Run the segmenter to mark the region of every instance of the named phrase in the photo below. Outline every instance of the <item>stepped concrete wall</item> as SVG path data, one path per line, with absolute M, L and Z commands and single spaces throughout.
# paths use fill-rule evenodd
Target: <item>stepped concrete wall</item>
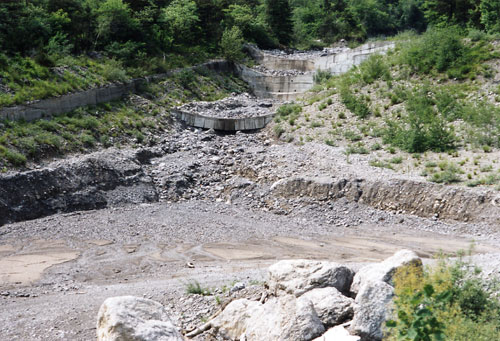
M 292 76 L 273 76 L 262 73 L 241 65 L 237 65 L 237 72 L 242 79 L 249 84 L 256 96 L 260 98 L 275 98 L 283 100 L 293 100 L 308 90 L 313 86 L 313 72 L 309 72 L 304 74 Z
M 205 116 L 197 114 L 184 112 L 173 110 L 172 114 L 179 119 L 186 123 L 187 125 L 205 129 L 212 129 L 226 131 L 238 131 L 262 129 L 273 119 L 274 114 L 267 115 L 263 116 L 242 118 L 221 118 Z
M 346 72 L 354 66 L 356 66 L 360 64 L 369 57 L 374 54 L 385 54 L 390 49 L 395 47 L 394 42 L 377 42 L 373 43 L 367 43 L 357 48 L 336 54 L 318 57 L 314 62 L 315 66 L 315 70 L 323 70 L 328 71 L 335 75 L 341 74 Z
M 315 64 L 313 60 L 302 59 L 284 58 L 274 55 L 266 53 L 256 47 L 252 45 L 246 45 L 245 49 L 250 55 L 250 56 L 260 64 L 271 70 L 280 70 L 284 71 L 289 70 L 296 70 L 304 72 L 311 71 L 315 71 Z
M 313 79 L 314 73 L 318 70 L 328 71 L 335 75 L 338 75 L 346 72 L 354 66 L 358 65 L 372 55 L 378 53 L 383 54 L 396 45 L 392 42 L 377 42 L 365 44 L 354 49 L 350 49 L 339 53 L 323 56 L 318 56 L 308 60 L 300 59 L 286 58 L 266 53 L 251 45 L 246 46 L 247 50 L 253 58 L 268 69 L 280 71 L 285 70 L 296 70 L 304 73 L 299 75 L 275 75 L 263 73 L 243 66 L 238 66 L 237 71 L 242 79 L 247 82 L 258 97 L 267 98 L 274 98 L 282 100 L 294 100 L 313 87 L 314 83 Z

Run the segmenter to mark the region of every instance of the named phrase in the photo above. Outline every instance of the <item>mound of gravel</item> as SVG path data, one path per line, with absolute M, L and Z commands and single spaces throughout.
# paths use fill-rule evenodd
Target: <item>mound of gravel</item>
M 242 94 L 236 95 L 214 102 L 207 102 L 203 101 L 197 102 L 193 102 L 185 104 L 176 108 L 177 111 L 184 112 L 192 114 L 196 114 L 207 117 L 226 118 L 238 118 L 259 117 L 268 115 L 272 113 L 271 109 L 273 104 L 271 100 L 265 100 L 257 99 L 246 93 Z

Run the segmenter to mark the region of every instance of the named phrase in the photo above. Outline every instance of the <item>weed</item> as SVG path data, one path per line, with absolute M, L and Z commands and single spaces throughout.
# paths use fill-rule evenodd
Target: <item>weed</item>
M 396 320 L 388 321 L 389 333 L 388 340 L 439 340 L 495 340 L 500 338 L 500 321 L 499 317 L 500 305 L 496 299 L 492 299 L 492 293 L 485 289 L 485 283 L 479 278 L 476 270 L 468 270 L 472 268 L 460 260 L 453 264 L 441 260 L 436 267 L 423 270 L 415 266 L 409 266 L 397 270 L 394 278 L 395 292 Z
M 393 171 L 394 167 L 391 164 L 384 161 L 378 160 L 379 159 L 369 160 L 369 165 L 373 167 L 383 168 L 392 169 Z
M 395 164 L 401 164 L 403 160 L 402 156 L 397 156 L 399 157 L 394 157 L 389 160 L 390 163 Z
M 346 153 L 347 155 L 354 154 L 369 154 L 369 150 L 366 148 L 362 142 L 357 142 L 359 143 L 349 145 L 346 149 Z
M 279 124 L 278 124 L 276 125 L 275 125 L 273 129 L 275 136 L 279 138 L 280 137 L 281 137 L 286 130 Z
M 204 289 L 198 281 L 193 281 L 185 284 L 186 288 L 186 293 L 189 294 L 194 294 L 206 296 L 211 295 L 211 293 L 210 289 L 206 288 L 205 287 Z
M 462 180 L 459 174 L 464 173 L 455 165 L 446 163 L 444 167 L 439 167 L 443 170 L 440 172 L 435 173 L 431 176 L 430 181 L 438 183 L 449 184 L 458 182 L 462 181 Z

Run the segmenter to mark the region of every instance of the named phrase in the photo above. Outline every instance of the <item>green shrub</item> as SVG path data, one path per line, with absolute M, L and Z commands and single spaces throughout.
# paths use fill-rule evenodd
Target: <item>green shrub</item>
M 85 147 L 92 147 L 95 145 L 96 141 L 94 137 L 91 134 L 85 133 L 80 136 L 80 140 Z
M 113 59 L 109 59 L 102 67 L 102 74 L 107 81 L 114 82 L 118 82 L 116 81 L 122 82 L 126 81 L 130 78 L 127 75 L 127 74 L 120 61 Z
M 231 29 L 226 29 L 223 33 L 220 45 L 221 45 L 222 53 L 225 59 L 232 62 L 236 62 L 240 61 L 245 57 L 242 51 L 243 43 L 244 43 L 243 36 L 241 30 L 237 26 L 233 26 Z
M 206 288 L 203 288 L 199 282 L 197 281 L 194 281 L 186 283 L 186 293 L 190 294 L 205 295 L 203 296 L 210 295 L 211 295 L 211 293 L 210 289 Z
M 348 145 L 348 147 L 346 149 L 346 153 L 347 155 L 354 154 L 369 154 L 370 152 L 364 145 L 362 142 L 357 142 L 359 143 Z
M 396 157 L 394 157 L 389 160 L 390 163 L 395 164 L 401 164 L 403 160 L 404 159 L 400 156 Z
M 325 83 L 332 78 L 332 75 L 330 71 L 326 70 L 317 70 L 315 74 L 313 75 L 313 79 L 314 83 L 318 84 L 322 84 Z
M 430 29 L 418 38 L 404 44 L 401 55 L 401 62 L 410 66 L 415 72 L 424 73 L 430 73 L 431 71 L 446 72 L 450 78 L 456 78 L 461 79 L 465 78 L 479 66 L 481 61 L 489 55 L 481 44 L 471 47 L 465 44 L 459 30 L 452 27 L 446 28 L 434 28 Z
M 359 66 L 359 70 L 360 72 L 362 81 L 366 84 L 372 84 L 376 80 L 380 78 L 388 82 L 391 78 L 389 70 L 389 67 L 386 62 L 384 57 L 380 55 L 374 55 L 370 57 Z
M 281 106 L 277 109 L 276 114 L 280 116 L 281 117 L 286 117 L 300 114 L 302 112 L 302 108 L 299 104 L 295 104 L 291 103 L 293 104 L 285 104 Z
M 276 124 L 273 130 L 274 130 L 274 132 L 275 136 L 279 138 L 279 136 L 280 138 L 285 131 L 286 131 L 280 124 Z
M 0 146 L 0 156 L 2 156 L 10 163 L 15 167 L 20 167 L 25 165 L 27 161 L 27 157 L 22 154 L 14 150 L 6 148 L 2 146 Z
M 394 300 L 396 308 L 394 316 L 395 320 L 388 321 L 389 333 L 387 340 L 495 340 L 500 339 L 500 305 L 497 299 L 492 297 L 492 293 L 486 289 L 486 283 L 478 277 L 476 271 L 468 270 L 472 267 L 459 260 L 454 265 L 441 260 L 436 267 L 423 269 L 413 266 L 398 269 L 394 277 L 395 292 L 396 296 Z
M 443 171 L 432 174 L 430 181 L 438 183 L 450 184 L 462 181 L 462 180 L 459 174 L 464 173 L 455 165 L 446 163 L 440 167 Z
M 390 120 L 386 121 L 387 127 L 383 135 L 384 143 L 389 143 L 411 153 L 422 152 L 429 150 L 440 151 L 446 151 L 454 148 L 456 139 L 453 129 L 449 126 L 444 118 L 435 110 L 433 100 L 427 96 L 428 88 L 424 87 L 406 102 L 406 106 L 407 116 L 403 118 L 400 122 L 396 120 Z
M 370 114 L 370 110 L 363 99 L 357 96 L 351 91 L 350 87 L 345 84 L 341 86 L 340 93 L 341 101 L 346 107 L 350 111 L 357 116 L 362 119 L 367 118 Z
M 391 164 L 381 160 L 375 159 L 369 161 L 369 165 L 373 167 L 382 168 L 392 169 L 393 171 L 394 167 Z

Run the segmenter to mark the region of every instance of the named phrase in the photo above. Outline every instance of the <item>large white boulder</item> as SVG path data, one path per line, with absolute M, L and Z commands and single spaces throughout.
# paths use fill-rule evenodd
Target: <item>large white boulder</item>
M 268 282 L 270 290 L 278 294 L 283 293 L 292 294 L 298 297 L 306 292 L 315 288 L 333 287 L 344 293 L 348 292 L 354 275 L 353 271 L 346 266 L 332 262 L 304 260 L 284 260 L 272 265 L 268 270 Z
M 246 299 L 239 299 L 231 302 L 225 308 L 212 322 L 212 327 L 218 329 L 219 333 L 230 339 L 237 339 L 247 331 L 248 322 L 252 316 L 262 314 L 264 310 L 263 304 L 259 302 Z
M 318 317 L 311 302 L 307 300 L 298 300 L 294 295 L 286 295 L 278 298 L 274 297 L 269 300 L 264 304 L 243 299 L 231 302 L 217 318 L 212 322 L 212 326 L 218 329 L 220 334 L 227 338 L 235 340 L 239 339 L 243 336 L 248 341 L 259 341 L 263 340 L 272 341 L 293 341 L 310 340 L 324 333 L 325 329 L 321 321 Z
M 359 341 L 360 337 L 355 335 L 351 335 L 347 329 L 344 326 L 340 325 L 331 328 L 327 330 L 327 332 L 321 336 L 313 340 L 314 341 Z
M 120 297 L 114 297 L 106 299 L 99 309 L 97 325 L 97 341 L 183 341 L 183 338 L 170 319 L 165 308 L 160 303 L 147 299 L 130 296 L 124 296 Z
M 319 288 L 311 290 L 299 297 L 298 301 L 310 301 L 312 304 L 319 318 L 326 327 L 335 326 L 353 317 L 353 306 L 354 300 L 341 294 L 338 290 L 333 287 L 327 287 L 325 288 Z
M 351 333 L 361 336 L 361 340 L 366 340 L 373 341 L 382 340 L 384 333 L 385 321 L 389 319 L 392 315 L 393 305 L 392 300 L 394 293 L 394 288 L 385 282 L 381 281 L 365 281 L 361 287 L 357 295 L 355 300 L 354 317 L 351 324 Z
M 415 252 L 408 250 L 400 250 L 393 255 L 382 262 L 381 263 L 371 264 L 361 268 L 354 276 L 350 290 L 357 294 L 364 282 L 382 281 L 390 284 L 395 273 L 398 269 L 404 266 L 411 265 L 422 266 L 422 261 Z

